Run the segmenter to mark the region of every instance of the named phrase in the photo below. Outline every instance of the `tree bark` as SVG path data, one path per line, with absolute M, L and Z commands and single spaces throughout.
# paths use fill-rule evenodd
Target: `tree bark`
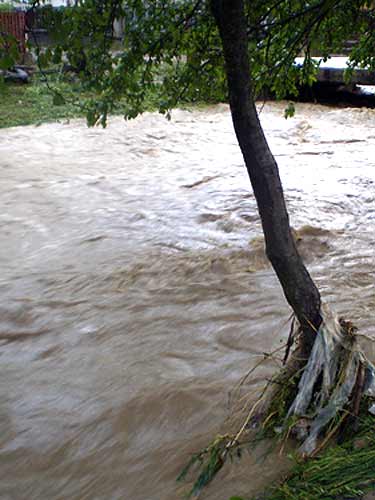
M 320 294 L 302 261 L 295 244 L 290 225 L 277 164 L 269 147 L 260 123 L 252 94 L 251 73 L 248 54 L 248 43 L 244 5 L 243 0 L 211 0 L 211 6 L 221 37 L 226 68 L 230 108 L 235 131 L 243 156 L 257 202 L 265 238 L 266 252 L 277 275 L 287 299 L 303 329 L 301 351 L 303 357 L 308 357 L 315 336 L 315 332 L 321 323 L 320 310 Z

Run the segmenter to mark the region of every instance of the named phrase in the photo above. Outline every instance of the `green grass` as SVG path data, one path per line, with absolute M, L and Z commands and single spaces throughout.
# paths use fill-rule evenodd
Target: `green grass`
M 49 79 L 49 85 L 35 76 L 29 84 L 15 83 L 1 83 L 0 88 L 0 128 L 46 123 L 86 117 L 87 113 L 84 108 L 85 102 L 96 97 L 92 92 L 83 91 L 78 83 L 71 82 L 52 75 Z M 144 109 L 157 110 L 157 95 L 148 94 Z M 120 100 L 111 115 L 123 115 L 127 105 L 124 100 Z M 54 99 L 54 93 L 51 89 L 56 90 L 65 99 Z
M 80 108 L 69 101 L 62 105 L 57 106 L 53 104 L 53 96 L 45 84 L 37 80 L 29 84 L 7 83 L 0 86 L 0 128 L 19 126 L 23 125 L 38 124 L 85 116 L 83 112 Z M 70 88 L 69 90 L 73 97 L 75 92 Z M 71 86 L 65 85 L 65 89 Z
M 44 123 L 69 120 L 75 118 L 85 118 L 88 114 L 84 108 L 85 102 L 96 99 L 93 92 L 84 91 L 78 82 L 71 81 L 56 74 L 50 74 L 48 78 L 48 86 L 39 76 L 34 76 L 31 82 L 27 84 L 17 83 L 6 83 L 0 82 L 0 128 L 28 125 L 37 125 Z M 142 105 L 142 109 L 148 111 L 157 111 L 162 101 L 162 86 L 155 85 L 154 87 L 146 90 L 145 100 Z M 214 100 L 191 102 L 186 100 L 180 106 L 187 109 L 202 109 L 220 101 Z M 124 115 L 128 108 L 125 98 L 116 103 L 115 108 L 110 114 L 114 115 Z M 63 100 L 54 98 L 51 88 L 63 96 Z
M 374 417 L 369 414 L 363 413 L 358 432 L 350 435 L 342 436 L 342 444 L 329 446 L 318 457 L 305 460 L 297 459 L 294 468 L 285 480 L 279 485 L 268 491 L 259 498 L 266 500 L 349 500 L 362 498 L 366 492 L 375 490 L 375 446 Z M 231 497 L 241 500 L 240 497 Z
M 366 491 L 375 488 L 375 449 L 374 438 L 371 443 L 363 448 L 357 449 L 346 446 L 338 446 L 330 448 L 318 458 L 309 460 L 305 463 L 297 464 L 292 475 L 271 494 L 266 496 L 267 500 L 328 500 L 348 498 L 360 498 Z

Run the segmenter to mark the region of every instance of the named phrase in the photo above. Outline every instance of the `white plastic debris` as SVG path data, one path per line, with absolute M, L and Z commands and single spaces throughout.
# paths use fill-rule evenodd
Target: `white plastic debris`
M 321 309 L 323 320 L 315 339 L 311 354 L 299 383 L 298 392 L 286 416 L 308 417 L 310 424 L 307 434 L 299 450 L 304 454 L 310 455 L 316 448 L 319 435 L 324 428 L 346 404 L 349 400 L 355 385 L 360 364 L 364 367 L 365 371 L 364 393 L 371 396 L 375 396 L 375 368 L 366 358 L 355 342 L 343 334 L 342 328 L 337 318 L 325 307 Z M 322 383 L 319 392 L 314 391 L 317 382 Z M 375 404 L 368 410 L 375 415 Z M 345 360 L 345 366 L 340 368 L 340 361 Z M 342 356 L 343 350 L 346 350 L 346 356 Z

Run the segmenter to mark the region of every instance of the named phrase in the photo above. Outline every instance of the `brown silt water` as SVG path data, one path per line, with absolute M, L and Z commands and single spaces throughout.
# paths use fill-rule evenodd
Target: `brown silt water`
M 227 395 L 240 378 L 268 352 L 281 345 L 288 333 L 287 321 L 290 312 L 274 274 L 265 257 L 256 205 L 233 131 L 227 106 L 222 105 L 199 111 L 175 111 L 170 122 L 156 114 L 146 114 L 130 123 L 114 117 L 106 130 L 89 128 L 81 121 L 0 130 L 0 340 L 1 344 L 0 409 L 0 500 L 179 500 L 188 488 L 174 481 L 184 463 L 220 430 L 228 414 Z M 265 105 L 260 117 L 279 165 L 290 216 L 301 252 L 327 303 L 354 323 L 368 336 L 375 336 L 374 308 L 375 304 L 375 164 L 375 110 L 298 105 L 295 118 L 284 120 L 282 103 Z M 204 495 L 209 500 L 226 500 L 233 494 L 251 495 L 275 481 L 288 466 L 287 459 L 258 449 L 239 463 L 225 467 Z M 269 376 L 277 367 L 271 359 L 256 374 L 256 382 Z

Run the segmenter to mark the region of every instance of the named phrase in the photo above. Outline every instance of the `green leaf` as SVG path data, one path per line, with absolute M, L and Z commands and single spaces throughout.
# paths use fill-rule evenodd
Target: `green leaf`
M 66 102 L 63 96 L 59 93 L 54 93 L 53 96 L 53 105 L 56 106 L 60 106 L 65 104 Z
M 62 58 L 62 50 L 60 46 L 56 47 L 53 53 L 52 60 L 53 63 L 56 64 L 60 63 Z
M 15 61 L 9 54 L 6 54 L 0 58 L 0 68 L 5 70 L 9 69 L 14 65 Z
M 294 103 L 290 102 L 287 107 L 284 111 L 284 115 L 285 119 L 289 118 L 294 116 L 295 112 L 295 107 Z

